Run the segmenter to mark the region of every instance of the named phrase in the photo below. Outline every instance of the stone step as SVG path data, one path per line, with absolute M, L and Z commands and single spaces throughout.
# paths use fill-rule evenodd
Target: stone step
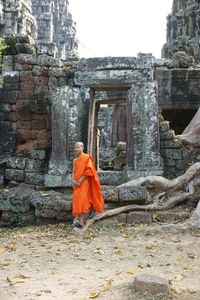
M 141 187 L 134 187 L 130 186 L 122 187 L 117 187 L 113 185 L 102 185 L 102 190 L 103 196 L 105 203 L 113 203 L 122 205 L 135 204 L 139 204 L 141 205 L 146 203 L 148 199 L 148 194 L 145 188 Z

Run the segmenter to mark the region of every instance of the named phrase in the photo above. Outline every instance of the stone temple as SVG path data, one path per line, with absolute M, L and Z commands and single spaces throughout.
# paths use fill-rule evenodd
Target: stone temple
M 69 9 L 68 0 L 0 0 L 0 36 L 4 37 L 8 46 L 2 58 L 1 76 L 3 79 L 0 91 L 0 187 L 13 186 L 23 183 L 42 189 L 58 189 L 70 191 L 72 186 L 71 180 L 74 142 L 80 140 L 84 142 L 87 152 L 93 154 L 102 186 L 115 186 L 137 177 L 148 175 L 163 175 L 172 178 L 182 174 L 191 163 L 200 159 L 200 150 L 187 147 L 176 135 L 181 134 L 198 110 L 200 103 L 200 0 L 174 0 L 167 22 L 167 41 L 163 47 L 161 59 L 154 58 L 151 54 L 139 54 L 135 57 L 78 58 L 77 53 L 78 44 L 76 36 L 76 27 Z

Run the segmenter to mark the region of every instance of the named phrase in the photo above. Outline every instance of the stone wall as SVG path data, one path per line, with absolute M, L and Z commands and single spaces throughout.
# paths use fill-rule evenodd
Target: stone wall
M 164 45 L 162 53 L 163 57 L 172 58 L 174 53 L 178 51 L 184 51 L 188 54 L 193 56 L 198 63 L 200 60 L 200 47 L 199 43 L 200 27 L 200 4 L 199 0 L 174 0 L 173 2 L 172 13 L 168 16 L 167 25 L 167 43 Z
M 67 77 L 63 69 L 59 66 L 60 62 L 54 58 L 48 51 L 41 54 L 37 54 L 37 47 L 32 54 L 27 54 L 26 49 L 20 46 L 20 42 L 26 41 L 28 46 L 28 38 L 23 37 L 13 38 L 8 54 L 3 56 L 3 64 L 2 73 L 4 81 L 0 93 L 0 154 L 1 184 L 4 176 L 4 182 L 12 181 L 40 185 L 44 185 L 44 175 L 47 171 L 48 163 L 51 150 L 51 138 L 52 132 L 51 107 L 53 91 L 58 86 L 66 84 Z M 14 55 L 16 48 L 18 44 L 18 53 L 21 48 L 21 53 Z
M 164 176 L 168 178 L 174 178 L 183 174 L 191 164 L 200 161 L 200 148 L 194 148 L 188 145 L 181 140 L 175 135 L 174 131 L 170 129 L 169 121 L 165 121 L 160 123 L 160 128 L 161 150 L 161 154 L 163 161 Z

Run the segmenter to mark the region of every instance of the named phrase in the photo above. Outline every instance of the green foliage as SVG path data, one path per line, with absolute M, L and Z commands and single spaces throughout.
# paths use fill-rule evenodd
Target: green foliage
M 9 46 L 6 45 L 5 40 L 4 38 L 0 37 L 0 57 L 2 55 L 4 50 L 8 48 Z

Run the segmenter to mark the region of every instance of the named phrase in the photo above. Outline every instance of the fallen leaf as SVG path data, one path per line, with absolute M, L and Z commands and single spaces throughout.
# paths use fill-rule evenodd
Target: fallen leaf
M 129 268 L 127 271 L 128 274 L 133 274 L 131 275 L 135 274 L 135 271 L 131 268 Z
M 16 279 L 18 280 L 14 281 L 14 283 L 24 283 L 26 281 L 22 279 Z
M 183 269 L 188 270 L 192 269 L 191 268 L 191 265 L 187 264 L 188 263 L 183 263 L 182 265 Z
M 119 275 L 123 273 L 123 271 L 116 271 L 116 275 Z
M 187 253 L 188 257 L 192 259 L 195 259 L 197 257 L 192 253 Z
M 9 192 L 11 190 L 8 189 L 4 189 L 4 192 Z
M 125 238 L 129 238 L 129 234 L 128 233 L 124 233 L 121 235 Z
M 175 280 L 178 282 L 179 282 L 185 278 L 185 275 L 181 274 L 177 275 L 174 279 Z
M 24 274 L 19 274 L 18 278 L 25 279 L 31 278 L 31 276 Z
M 183 291 L 177 288 L 172 288 L 172 291 L 176 293 L 178 295 L 182 294 Z
M 43 289 L 43 292 L 47 293 L 51 293 L 53 292 L 49 289 L 45 289 L 44 291 Z
M 2 261 L 2 263 L 0 260 L 0 267 L 5 267 L 10 265 L 10 263 L 6 261 Z
M 6 249 L 4 248 L 0 248 L 0 253 L 2 253 L 6 251 Z
M 89 298 L 97 298 L 101 293 L 101 291 L 90 291 L 89 294 L 90 294 Z

